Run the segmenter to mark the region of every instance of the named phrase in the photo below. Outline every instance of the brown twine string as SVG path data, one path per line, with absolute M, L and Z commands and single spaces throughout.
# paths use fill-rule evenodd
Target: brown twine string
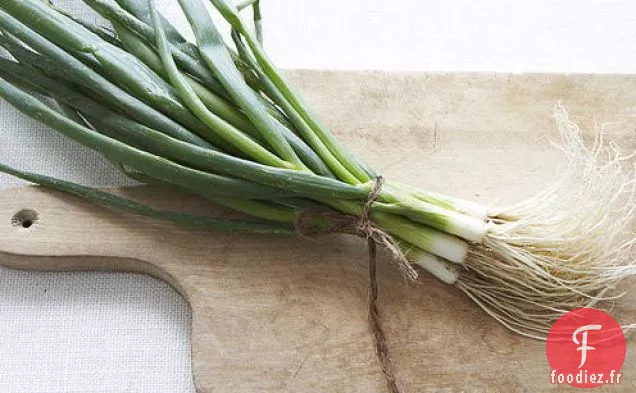
M 369 259 L 369 270 L 368 313 L 370 327 L 375 348 L 375 352 L 390 393 L 404 393 L 396 377 L 384 328 L 381 322 L 378 305 L 377 262 L 377 244 L 381 244 L 391 251 L 396 258 L 403 273 L 411 278 L 415 278 L 415 272 L 401 252 L 395 240 L 387 233 L 375 225 L 370 218 L 371 206 L 379 196 L 383 182 L 383 178 L 378 176 L 368 197 L 364 204 L 362 214 L 359 218 L 326 209 L 316 209 L 300 212 L 297 217 L 296 228 L 298 234 L 304 237 L 312 237 L 325 234 L 340 233 L 350 233 L 367 239 Z M 308 225 L 308 218 L 315 215 L 327 219 L 328 225 L 321 227 L 312 227 Z
M 376 273 L 377 251 L 377 244 L 372 238 L 368 238 L 369 262 L 369 284 L 368 313 L 370 326 L 375 346 L 376 355 L 380 364 L 381 370 L 386 380 L 388 388 L 391 393 L 403 393 L 403 390 L 395 374 L 388 344 L 383 326 L 381 322 L 377 301 L 378 295 L 378 290 Z

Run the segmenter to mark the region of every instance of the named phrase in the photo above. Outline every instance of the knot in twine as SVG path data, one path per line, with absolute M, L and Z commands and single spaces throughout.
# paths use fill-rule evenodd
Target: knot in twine
M 403 393 L 404 391 L 396 377 L 384 329 L 380 318 L 378 305 L 377 264 L 377 244 L 382 245 L 392 253 L 403 274 L 411 279 L 415 279 L 417 274 L 401 251 L 397 242 L 384 230 L 375 225 L 370 217 L 371 207 L 380 194 L 384 180 L 382 176 L 377 176 L 370 192 L 363 206 L 361 217 L 353 216 L 327 209 L 314 210 L 308 209 L 298 214 L 296 224 L 296 230 L 299 235 L 310 238 L 320 235 L 336 233 L 349 233 L 367 239 L 369 262 L 368 317 L 376 354 L 390 393 Z M 316 216 L 327 219 L 327 225 L 319 228 L 314 228 L 308 225 L 308 218 L 312 216 Z

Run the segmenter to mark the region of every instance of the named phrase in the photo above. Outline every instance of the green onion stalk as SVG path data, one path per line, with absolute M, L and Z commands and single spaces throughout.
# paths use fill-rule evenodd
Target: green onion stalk
M 0 165 L 1 171 L 47 187 L 57 189 L 100 203 L 177 223 L 237 231 L 280 234 L 339 228 L 339 232 L 369 236 L 387 246 L 412 278 L 416 278 L 416 267 L 461 290 L 494 318 L 513 331 L 533 338 L 544 338 L 554 320 L 567 311 L 584 306 L 605 304 L 615 298 L 610 291 L 620 280 L 636 273 L 633 256 L 635 201 L 634 173 L 613 145 L 599 143 L 588 149 L 562 106 L 555 108 L 556 118 L 568 164 L 562 175 L 549 188 L 511 207 L 493 207 L 409 187 L 378 176 L 369 165 L 347 150 L 321 121 L 263 51 L 260 1 L 208 0 L 231 30 L 231 42 L 224 41 L 203 0 L 178 0 L 197 41 L 189 43 L 156 8 L 153 0 L 82 0 L 112 25 L 108 28 L 93 26 L 42 0 L 3 0 L 0 4 L 0 46 L 10 55 L 0 58 L 0 96 L 18 110 L 103 155 L 128 176 L 143 183 L 170 187 L 201 196 L 242 214 L 236 219 L 201 217 L 163 211 L 92 188 Z M 252 18 L 249 22 L 240 11 L 252 7 Z M 334 226 L 332 221 L 344 219 L 349 225 Z

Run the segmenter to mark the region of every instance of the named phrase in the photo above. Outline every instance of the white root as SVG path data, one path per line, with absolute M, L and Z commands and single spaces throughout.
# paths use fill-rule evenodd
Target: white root
M 472 246 L 465 262 L 465 268 L 456 285 L 489 314 L 511 330 L 531 338 L 544 339 L 555 320 L 565 312 L 582 307 L 610 308 L 621 293 L 615 293 L 621 280 L 636 274 L 635 252 L 636 184 L 633 156 L 622 156 L 614 144 L 605 142 L 602 127 L 592 148 L 585 147 L 578 128 L 569 118 L 563 106 L 559 104 L 555 109 L 555 117 L 561 140 L 559 147 L 566 156 L 567 164 L 560 176 L 542 192 L 515 205 L 491 211 L 489 215 L 489 231 L 481 244 Z

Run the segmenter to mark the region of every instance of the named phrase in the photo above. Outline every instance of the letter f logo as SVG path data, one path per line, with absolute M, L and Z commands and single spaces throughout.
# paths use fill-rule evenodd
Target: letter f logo
M 602 327 L 602 325 L 586 325 L 580 327 L 573 332 L 572 339 L 575 344 L 580 344 L 581 346 L 577 348 L 577 351 L 581 351 L 581 362 L 578 368 L 580 368 L 585 364 L 586 360 L 586 355 L 588 350 L 595 350 L 595 348 L 587 345 L 588 341 L 588 330 L 600 330 Z M 580 343 L 577 337 L 580 332 L 582 337 Z

